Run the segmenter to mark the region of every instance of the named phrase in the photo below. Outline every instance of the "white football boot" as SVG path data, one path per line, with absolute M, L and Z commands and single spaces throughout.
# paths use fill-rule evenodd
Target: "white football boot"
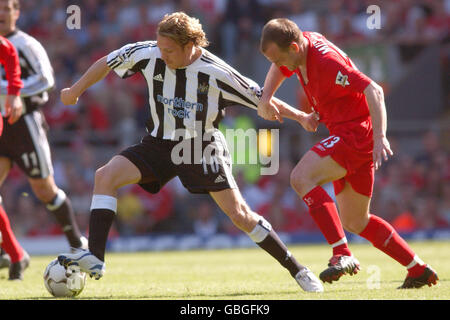
M 295 279 L 302 289 L 307 292 L 323 292 L 324 290 L 322 283 L 320 281 L 309 268 L 305 268 L 301 270 L 300 270 L 295 277 Z
M 58 263 L 66 268 L 73 266 L 78 266 L 82 272 L 87 273 L 91 278 L 94 277 L 97 281 L 104 275 L 105 271 L 105 263 L 99 259 L 87 250 L 78 249 L 75 253 L 65 253 L 58 255 Z

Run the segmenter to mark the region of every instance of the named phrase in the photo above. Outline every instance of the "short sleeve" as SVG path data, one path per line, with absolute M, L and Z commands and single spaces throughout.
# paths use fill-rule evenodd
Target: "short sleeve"
M 108 67 L 115 71 L 121 78 L 125 78 L 130 76 L 138 72 L 146 66 L 151 57 L 153 49 L 156 48 L 156 41 L 147 41 L 145 42 L 139 42 L 125 45 L 125 46 L 108 54 L 107 59 L 107 63 Z
M 323 77 L 323 81 L 328 83 L 323 83 L 323 86 L 334 90 L 337 92 L 346 93 L 350 92 L 363 93 L 366 87 L 370 84 L 372 80 L 361 72 L 355 67 L 349 65 L 341 59 L 336 59 L 329 55 L 328 57 L 321 61 L 320 73 Z
M 263 88 L 253 80 L 242 75 L 236 70 L 223 62 L 223 64 L 220 73 L 217 73 L 216 81 L 219 89 L 222 91 L 223 99 L 228 105 L 242 105 L 256 110 L 263 91 Z

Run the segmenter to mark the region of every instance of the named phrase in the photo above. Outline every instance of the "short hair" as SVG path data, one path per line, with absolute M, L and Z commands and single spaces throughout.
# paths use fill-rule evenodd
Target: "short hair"
M 14 10 L 20 10 L 20 1 L 18 0 L 10 0 L 12 4 Z M 7 1 L 9 0 L 5 0 Z
M 301 43 L 303 40 L 303 35 L 301 31 L 297 25 L 292 21 L 288 19 L 284 18 L 271 19 L 263 28 L 260 43 L 260 51 L 265 52 L 269 43 L 272 42 L 278 45 L 282 50 L 286 50 L 292 42 L 296 42 Z
M 176 42 L 181 46 L 184 47 L 189 41 L 193 42 L 195 46 L 204 47 L 208 46 L 209 43 L 203 30 L 201 24 L 198 19 L 189 16 L 183 12 L 177 12 L 170 14 L 166 14 L 162 20 L 158 25 L 157 32 L 158 35 L 168 37 L 172 39 Z

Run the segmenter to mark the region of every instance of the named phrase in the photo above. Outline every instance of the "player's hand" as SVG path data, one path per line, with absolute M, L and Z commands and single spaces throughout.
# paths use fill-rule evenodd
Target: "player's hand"
M 302 114 L 298 121 L 306 131 L 311 132 L 316 132 L 318 127 L 320 118 L 319 114 L 315 112 L 312 112 L 308 114 Z
M 72 88 L 65 88 L 61 90 L 60 94 L 60 98 L 63 104 L 66 105 L 74 105 L 76 104 L 78 100 L 78 96 L 75 94 L 74 94 L 73 90 L 70 89 Z
M 386 137 L 382 137 L 380 138 L 374 138 L 373 158 L 375 170 L 377 170 L 381 165 L 383 160 L 386 161 L 388 160 L 388 157 L 393 155 L 389 142 Z
M 7 95 L 5 101 L 5 112 L 6 112 L 5 116 L 8 117 L 8 122 L 9 124 L 13 124 L 21 117 L 23 109 L 22 101 L 20 97 L 20 96 L 11 95 Z
M 283 119 L 278 109 L 272 100 L 268 101 L 262 101 L 262 99 L 258 105 L 258 107 L 257 112 L 259 116 L 266 120 L 273 121 L 279 121 L 281 124 L 283 121 Z

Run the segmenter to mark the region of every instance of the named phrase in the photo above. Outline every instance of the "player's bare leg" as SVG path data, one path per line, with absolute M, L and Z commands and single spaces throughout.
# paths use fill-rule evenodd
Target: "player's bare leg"
M 107 164 L 96 171 L 95 178 L 94 192 L 91 207 L 91 213 L 89 227 L 89 251 L 81 251 L 74 254 L 62 254 L 58 256 L 59 263 L 66 267 L 73 265 L 78 265 L 82 271 L 86 272 L 93 278 L 100 279 L 105 271 L 105 267 L 104 258 L 108 234 L 114 220 L 117 210 L 117 190 L 123 186 L 139 182 L 141 178 L 141 174 L 138 168 L 130 161 L 121 155 L 116 155 Z
M 371 198 L 354 191 L 350 184 L 347 182 L 345 186 L 341 192 L 336 196 L 336 202 L 337 202 L 343 227 L 348 231 L 353 233 L 358 234 L 364 230 L 367 225 L 369 221 L 369 210 Z
M 7 177 L 12 166 L 12 163 L 10 159 L 5 157 L 0 157 L 0 186 L 3 185 L 4 182 Z
M 126 185 L 138 183 L 141 178 L 141 174 L 138 168 L 129 160 L 125 157 L 120 155 L 116 155 L 104 166 L 96 170 L 94 188 L 94 195 L 97 194 L 108 195 L 113 197 L 117 197 L 117 190 L 121 187 Z
M 341 178 L 347 174 L 346 170 L 329 156 L 321 157 L 312 151 L 308 151 L 294 168 L 291 174 L 291 184 L 294 189 L 302 198 L 311 190 L 316 187 Z
M 344 228 L 353 233 L 358 234 L 368 240 L 377 248 L 397 261 L 407 268 L 408 274 L 403 284 L 400 288 L 419 288 L 425 285 L 430 286 L 437 283 L 438 277 L 435 271 L 418 257 L 409 246 L 398 234 L 389 223 L 378 217 L 369 213 L 370 197 L 360 194 L 354 190 L 348 182 L 345 187 L 337 196 L 337 200 Z
M 273 229 L 269 222 L 249 208 L 238 189 L 227 189 L 216 192 L 210 192 L 211 196 L 219 206 L 238 228 L 247 233 L 254 242 L 278 261 L 281 265 L 287 269 L 297 282 L 301 286 L 303 290 L 311 292 L 323 292 L 323 287 L 320 282 L 310 270 L 298 263 L 296 259 L 292 255 Z
M 29 178 L 28 180 L 35 196 L 41 201 L 52 214 L 62 229 L 69 243 L 72 248 L 86 248 L 87 245 L 86 240 L 82 235 L 77 224 L 71 202 L 63 190 L 59 189 L 55 183 L 53 175 L 50 175 L 45 178 Z
M 256 213 L 251 210 L 246 203 L 238 189 L 227 189 L 222 191 L 214 192 L 210 192 L 210 195 L 226 215 L 230 218 L 234 225 L 244 232 L 249 233 L 253 230 L 258 223 L 261 217 Z
M 337 208 L 333 200 L 321 186 L 326 183 L 340 179 L 346 175 L 346 170 L 342 167 L 329 156 L 321 157 L 312 151 L 308 151 L 303 157 L 291 173 L 291 184 L 293 188 L 305 202 L 309 208 L 309 212 L 328 242 L 333 247 L 333 255 L 329 262 L 328 267 L 319 275 L 322 281 L 331 283 L 338 280 L 343 275 L 348 274 L 352 275 L 357 273 L 359 269 L 359 262 L 350 252 Z

